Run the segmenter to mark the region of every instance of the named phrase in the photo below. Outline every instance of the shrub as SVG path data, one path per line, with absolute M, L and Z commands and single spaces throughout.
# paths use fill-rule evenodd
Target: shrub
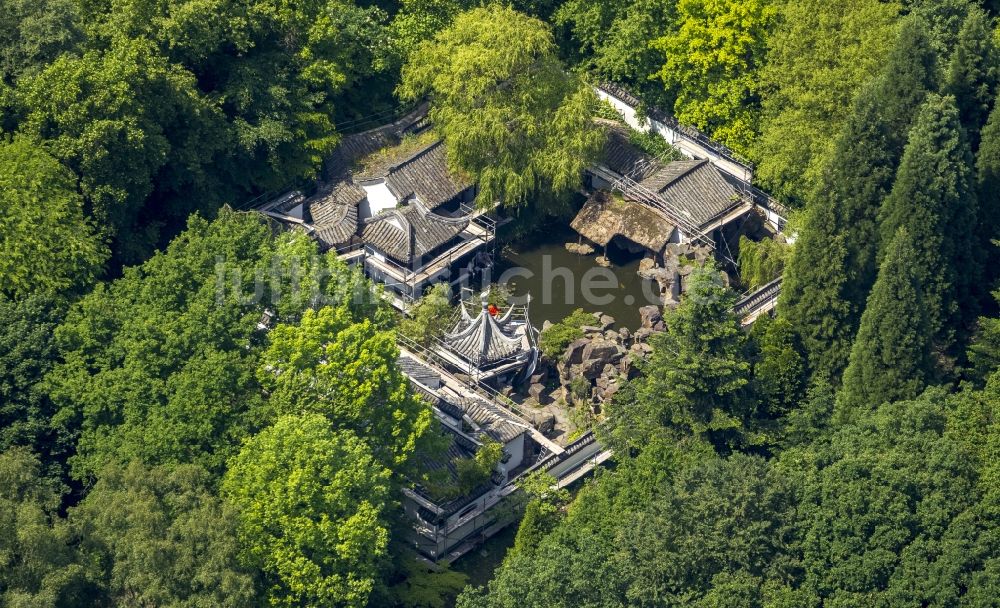
M 742 235 L 739 242 L 739 251 L 738 262 L 741 280 L 748 290 L 753 290 L 780 276 L 783 271 L 789 252 L 789 246 L 772 239 L 764 239 L 758 242 L 753 241 Z
M 577 309 L 560 322 L 554 324 L 541 333 L 539 344 L 542 354 L 551 359 L 557 358 L 571 342 L 584 336 L 582 327 L 594 324 L 595 320 L 592 314 L 585 312 L 581 309 Z

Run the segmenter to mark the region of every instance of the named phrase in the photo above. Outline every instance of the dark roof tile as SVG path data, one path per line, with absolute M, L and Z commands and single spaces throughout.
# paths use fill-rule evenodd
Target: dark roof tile
M 391 192 L 401 201 L 414 196 L 427 207 L 432 209 L 453 199 L 473 185 L 469 179 L 452 172 L 448 167 L 446 149 L 442 141 L 438 140 L 423 147 L 402 159 L 397 160 L 390 157 L 383 162 L 374 164 L 355 176 L 355 180 L 361 182 L 383 179 Z
M 696 224 L 701 226 L 739 204 L 739 196 L 735 189 L 722 175 L 718 169 L 707 160 L 674 161 L 645 180 L 641 184 L 651 190 L 655 190 L 674 208 L 683 213 Z
M 467 218 L 449 218 L 433 213 L 416 201 L 401 207 L 387 210 L 365 221 L 362 237 L 364 242 L 401 263 L 408 264 L 416 257 L 421 257 L 426 255 L 455 238 L 467 227 L 469 222 Z

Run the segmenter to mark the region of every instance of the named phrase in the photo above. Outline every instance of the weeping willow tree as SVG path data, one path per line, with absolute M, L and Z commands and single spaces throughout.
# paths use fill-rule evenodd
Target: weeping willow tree
M 742 282 L 748 290 L 756 289 L 781 275 L 790 251 L 789 246 L 772 239 L 764 239 L 760 241 L 754 241 L 744 236 L 740 236 L 738 262 Z
M 438 134 L 446 141 L 450 166 L 471 173 L 479 187 L 478 201 L 487 206 L 498 200 L 510 208 L 536 202 L 540 194 L 548 194 L 557 202 L 556 195 L 573 191 L 581 184 L 584 170 L 599 156 L 605 134 L 592 122 L 599 101 L 588 85 L 562 64 L 549 25 L 497 3 L 458 14 L 452 25 L 417 47 L 402 70 L 398 93 L 403 100 L 431 99 L 430 116 Z

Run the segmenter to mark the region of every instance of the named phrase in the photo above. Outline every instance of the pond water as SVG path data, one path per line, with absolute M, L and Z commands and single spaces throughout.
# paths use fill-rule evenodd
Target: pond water
M 576 233 L 567 229 L 552 229 L 543 238 L 505 245 L 494 273 L 493 279 L 506 285 L 516 297 L 531 293 L 530 313 L 533 325 L 540 328 L 545 319 L 557 323 L 579 307 L 588 312 L 600 312 L 614 316 L 617 328 L 627 327 L 633 331 L 640 326 L 639 306 L 657 303 L 658 287 L 655 282 L 640 277 L 637 273 L 642 254 L 630 252 L 611 244 L 606 252 L 599 251 L 593 255 L 582 256 L 565 250 L 565 242 L 578 242 Z M 595 260 L 600 253 L 605 253 L 612 263 L 610 268 L 600 267 Z

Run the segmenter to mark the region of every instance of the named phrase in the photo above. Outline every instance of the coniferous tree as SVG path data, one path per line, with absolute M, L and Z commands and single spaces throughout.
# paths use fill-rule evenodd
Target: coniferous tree
M 892 192 L 880 210 L 880 257 L 884 257 L 889 244 L 899 227 L 906 227 L 914 245 L 914 256 L 911 262 L 923 287 L 931 331 L 942 351 L 950 350 L 965 321 L 974 319 L 978 310 L 973 293 L 978 277 L 978 264 L 973 255 L 976 209 L 975 194 L 972 187 L 971 154 L 962 133 L 954 97 L 931 94 L 921 109 L 910 135 Z
M 966 377 L 981 385 L 985 383 L 994 371 L 1000 368 L 1000 318 L 990 317 L 984 317 L 979 319 L 977 331 L 970 343 L 967 355 L 969 362 L 969 368 L 966 372 Z M 992 295 L 996 301 L 1000 303 L 1000 290 L 995 290 Z
M 880 72 L 877 85 L 881 115 L 887 125 L 890 144 L 901 151 L 906 142 L 907 134 L 913 123 L 918 109 L 925 100 L 927 93 L 937 89 L 938 61 L 927 22 L 916 13 L 903 20 L 894 46 Z
M 965 129 L 973 151 L 978 149 L 981 130 L 989 115 L 990 107 L 995 97 L 998 78 L 1000 74 L 1000 57 L 993 39 L 990 18 L 981 8 L 973 7 L 969 12 L 958 35 L 958 40 L 946 71 L 943 92 L 955 96 L 962 124 Z
M 993 288 L 1000 277 L 1000 266 L 997 259 L 997 246 L 992 242 L 1000 236 L 995 219 L 1000 216 L 1000 103 L 995 102 L 992 113 L 981 132 L 981 141 L 976 160 L 976 181 L 979 209 L 978 217 L 983 220 L 977 222 L 978 238 L 977 245 L 980 249 L 980 258 L 983 262 L 983 284 Z
M 854 108 L 841 133 L 827 170 L 819 197 L 828 197 L 839 213 L 839 225 L 845 236 L 848 280 L 845 298 L 853 305 L 855 329 L 876 274 L 877 212 L 890 190 L 906 142 L 905 138 L 918 109 L 928 93 L 935 88 L 936 58 L 924 20 L 915 15 L 904 20 L 894 48 L 880 74 L 870 86 L 864 88 L 855 101 Z
M 931 36 L 934 49 L 943 55 L 955 48 L 959 31 L 966 16 L 970 10 L 976 3 L 971 0 L 903 0 L 902 3 L 911 14 L 919 15 L 928 25 L 928 30 Z
M 843 386 L 837 401 L 838 415 L 850 417 L 851 413 L 886 402 L 916 397 L 926 385 L 931 373 L 930 352 L 931 346 L 927 323 L 927 316 L 915 262 L 916 255 L 909 232 L 900 227 L 887 250 L 869 299 L 850 356 L 850 362 L 844 373 Z
M 802 340 L 813 373 L 820 373 L 832 379 L 837 379 L 847 363 L 853 331 L 853 309 L 844 296 L 848 279 L 844 271 L 847 258 L 844 233 L 840 230 L 836 220 L 837 213 L 831 205 L 815 204 L 807 212 L 805 224 L 794 246 L 793 252 L 785 271 L 780 301 L 781 313 L 792 325 Z
M 823 174 L 822 185 L 812 198 L 812 205 L 831 205 L 837 215 L 837 229 L 843 234 L 847 258 L 843 270 L 849 278 L 845 285 L 844 297 L 852 306 L 851 317 L 852 327 L 856 327 L 867 294 L 874 281 L 878 208 L 890 190 L 901 150 L 894 145 L 890 122 L 883 111 L 880 81 L 863 88 L 855 102 L 853 111 L 840 134 L 834 152 Z M 880 77 L 879 81 L 892 80 Z
M 755 352 L 753 367 L 753 388 L 758 400 L 758 416 L 776 419 L 783 417 L 793 410 L 803 401 L 806 379 L 804 359 L 800 352 L 794 331 L 790 323 L 782 317 L 774 318 L 764 315 L 756 320 L 750 333 Z
M 865 87 L 856 99 L 853 111 L 839 137 L 834 152 L 823 173 L 821 184 L 811 198 L 810 205 L 830 207 L 835 216 L 835 231 L 843 236 L 846 258 L 842 270 L 847 276 L 842 297 L 852 308 L 847 320 L 855 330 L 866 298 L 876 274 L 877 216 L 879 207 L 889 192 L 902 150 L 903 142 L 895 142 L 890 121 L 884 112 L 882 88 L 877 81 Z
M 691 273 L 685 296 L 680 305 L 665 316 L 667 331 L 652 338 L 653 353 L 641 366 L 644 377 L 633 386 L 627 397 L 616 397 L 609 411 L 613 429 L 611 433 L 622 447 L 643 449 L 664 436 L 693 435 L 705 437 L 718 446 L 735 444 L 744 440 L 750 413 L 745 393 L 749 380 L 750 365 L 745 356 L 746 338 L 732 309 L 734 299 L 732 291 L 723 284 L 717 269 L 705 267 Z
M 856 332 L 865 301 L 876 276 L 877 216 L 882 202 L 888 194 L 906 142 L 905 137 L 916 112 L 928 93 L 935 88 L 936 59 L 925 21 L 916 14 L 904 20 L 895 44 L 878 76 L 859 92 L 809 203 L 814 209 L 797 249 L 799 258 L 786 274 L 785 299 L 790 319 L 802 336 L 814 368 L 836 381 L 847 362 L 851 338 Z

